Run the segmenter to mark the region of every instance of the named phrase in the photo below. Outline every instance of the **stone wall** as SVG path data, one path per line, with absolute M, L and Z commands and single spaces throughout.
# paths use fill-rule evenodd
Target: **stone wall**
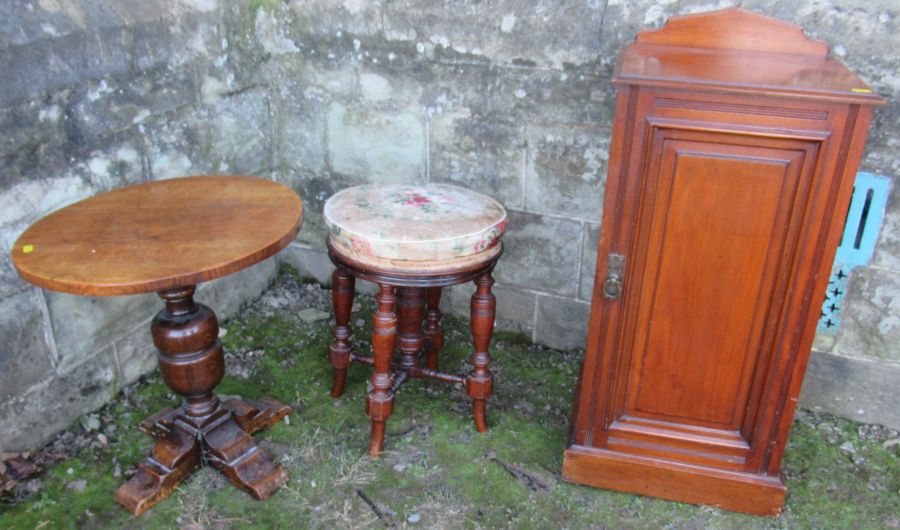
M 251 71 L 238 65 L 230 53 L 247 33 L 240 17 L 209 1 L 179 2 L 138 0 L 96 1 L 43 0 L 5 2 L 0 10 L 0 161 L 0 395 L 0 451 L 31 448 L 44 441 L 85 412 L 101 406 L 126 383 L 155 368 L 155 355 L 149 332 L 150 320 L 162 303 L 155 295 L 99 298 L 81 297 L 36 289 L 18 278 L 8 257 L 12 243 L 27 226 L 52 210 L 100 192 L 147 180 L 210 172 L 271 175 L 274 167 L 272 113 L 266 89 L 258 88 L 255 80 L 235 74 Z M 223 280 L 202 285 L 196 298 L 213 306 L 222 318 L 234 313 L 243 301 L 257 296 L 275 275 L 277 264 L 273 260 Z
M 254 0 L 233 1 L 43 0 L 11 2 L 0 8 L 0 252 L 5 263 L 0 272 L 0 449 L 20 449 L 39 443 L 83 412 L 99 405 L 122 385 L 155 365 L 146 324 L 159 305 L 153 297 L 90 299 L 39 291 L 18 279 L 7 258 L 10 245 L 27 225 L 53 209 L 98 192 L 138 181 L 209 172 L 258 174 L 289 184 L 301 194 L 308 209 L 303 231 L 281 257 L 326 284 L 330 276 L 321 211 L 324 199 L 345 186 L 369 181 L 455 182 L 494 196 L 508 207 L 511 222 L 506 253 L 496 271 L 500 326 L 528 333 L 535 341 L 561 348 L 582 347 L 586 329 L 605 179 L 614 92 L 609 82 L 617 51 L 643 28 L 657 27 L 672 15 L 739 5 L 804 26 L 811 36 L 827 41 L 835 53 L 892 102 L 877 112 L 862 169 L 891 176 L 899 175 L 900 7 L 891 0 L 758 0 L 706 2 L 689 0 L 476 1 Z M 872 265 L 854 271 L 843 326 L 835 339 L 820 338 L 804 391 L 804 402 L 859 419 L 900 425 L 895 387 L 900 380 L 900 198 L 894 192 Z M 263 288 L 275 270 L 272 261 L 204 289 L 200 295 L 224 315 Z M 453 289 L 446 306 L 465 314 L 468 292 Z

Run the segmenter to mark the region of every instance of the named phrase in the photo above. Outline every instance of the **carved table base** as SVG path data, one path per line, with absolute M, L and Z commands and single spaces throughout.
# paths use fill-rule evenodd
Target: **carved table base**
M 141 423 L 141 429 L 159 440 L 147 460 L 139 465 L 135 475 L 116 492 L 116 501 L 135 515 L 141 514 L 169 495 L 192 472 L 203 463 L 210 463 L 226 475 L 232 483 L 259 499 L 265 499 L 288 480 L 284 470 L 275 466 L 256 445 L 251 434 L 278 422 L 291 412 L 291 408 L 267 397 L 257 401 L 231 399 L 222 404 L 212 391 L 224 375 L 224 356 L 218 336 L 218 324 L 212 309 L 193 302 L 194 286 L 158 293 L 166 302 L 166 308 L 159 312 L 152 323 L 152 331 L 164 380 L 171 389 L 184 397 L 184 404 L 177 409 L 166 408 Z

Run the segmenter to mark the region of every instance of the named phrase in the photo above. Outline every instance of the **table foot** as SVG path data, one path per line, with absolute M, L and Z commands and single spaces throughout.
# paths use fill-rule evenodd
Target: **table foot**
M 287 482 L 287 474 L 283 469 L 276 467 L 263 451 L 258 448 L 251 435 L 232 417 L 226 421 L 213 427 L 203 435 L 204 447 L 207 461 L 222 472 L 233 484 L 260 500 L 268 498 L 276 490 Z
M 168 407 L 161 410 L 155 414 L 147 418 L 138 425 L 141 430 L 157 440 L 164 440 L 173 429 L 173 423 L 180 410 Z
M 140 515 L 172 493 L 178 485 L 205 461 L 217 468 L 235 485 L 260 500 L 265 499 L 288 481 L 286 472 L 275 465 L 256 444 L 251 435 L 280 421 L 291 412 L 292 408 L 271 398 L 264 397 L 257 401 L 232 398 L 222 404 L 220 409 L 204 419 L 199 430 L 194 426 L 198 419 L 187 417 L 182 409 L 165 408 L 139 424 L 141 429 L 159 441 L 146 461 L 140 464 L 134 476 L 119 488 L 115 500 L 134 515 Z
M 269 427 L 279 422 L 292 411 L 291 407 L 269 397 L 263 397 L 257 401 L 233 398 L 224 402 L 223 407 L 231 412 L 238 425 L 246 432 L 252 434 Z
M 127 482 L 119 487 L 115 495 L 115 500 L 135 516 L 140 515 L 170 495 L 174 489 L 200 465 L 202 449 L 200 442 L 192 433 L 177 426 L 163 439 L 157 443 L 147 460 L 139 465 L 135 475 Z

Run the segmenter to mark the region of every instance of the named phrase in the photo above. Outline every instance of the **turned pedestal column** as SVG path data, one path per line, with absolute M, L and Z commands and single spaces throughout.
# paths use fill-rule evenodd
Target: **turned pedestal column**
M 159 440 L 146 461 L 138 466 L 136 474 L 116 492 L 116 501 L 137 516 L 165 497 L 202 462 L 207 462 L 223 472 L 232 483 L 259 499 L 265 499 L 288 479 L 284 470 L 276 467 L 256 445 L 251 434 L 279 421 L 291 412 L 291 408 L 271 399 L 256 401 L 233 399 L 223 403 L 212 393 L 225 371 L 223 348 L 218 337 L 218 322 L 212 309 L 193 301 L 195 287 L 160 291 L 159 295 L 165 302 L 165 308 L 156 315 L 151 326 L 154 343 L 159 350 L 158 359 L 164 381 L 173 391 L 183 397 L 183 405 L 177 409 L 165 409 L 142 423 L 140 428 Z

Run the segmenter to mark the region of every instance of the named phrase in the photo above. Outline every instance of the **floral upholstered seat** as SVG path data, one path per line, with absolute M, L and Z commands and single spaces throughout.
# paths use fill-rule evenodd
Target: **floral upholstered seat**
M 400 262 L 415 267 L 429 268 L 429 264 L 470 261 L 475 262 L 490 258 L 500 250 L 498 244 L 507 224 L 506 210 L 492 198 L 464 188 L 445 184 L 408 185 L 392 184 L 384 185 L 370 184 L 348 188 L 333 195 L 325 204 L 324 217 L 329 230 L 329 244 L 334 250 L 359 262 L 383 265 Z

